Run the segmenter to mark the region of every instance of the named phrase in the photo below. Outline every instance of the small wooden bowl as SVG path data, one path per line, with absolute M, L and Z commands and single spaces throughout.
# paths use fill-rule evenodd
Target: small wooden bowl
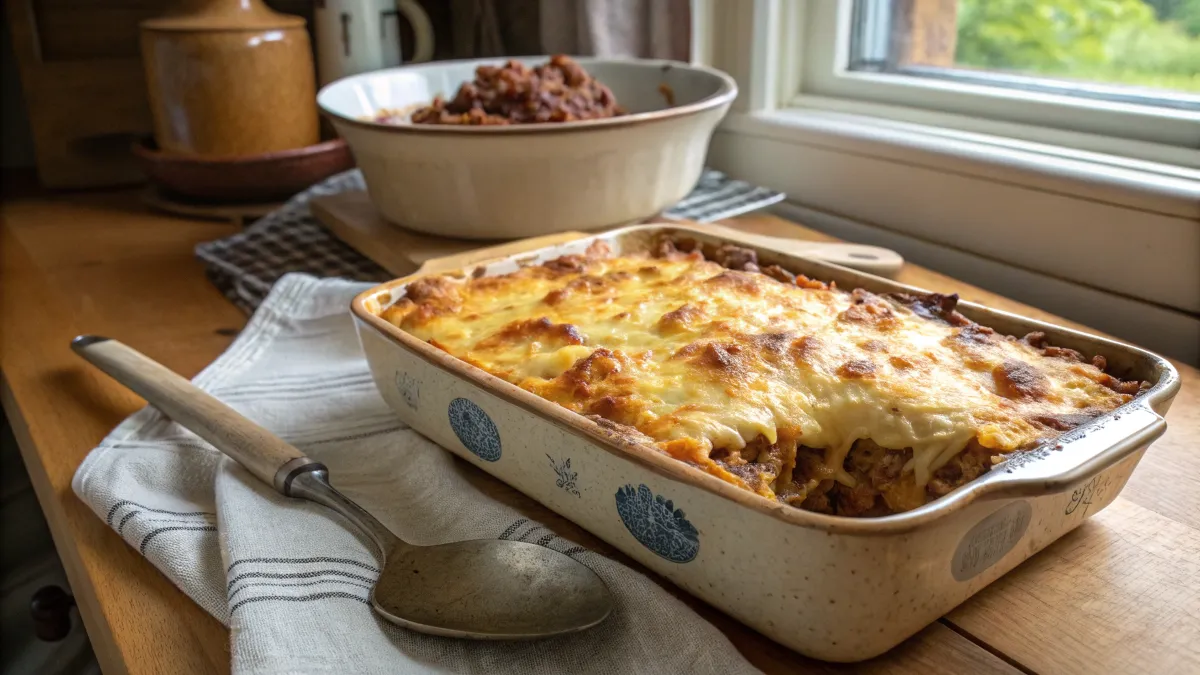
M 150 181 L 167 193 L 189 199 L 216 202 L 267 202 L 285 199 L 334 174 L 352 168 L 356 163 L 346 143 L 340 138 L 297 149 L 241 157 L 203 157 L 160 151 L 152 139 L 148 138 L 134 144 L 133 151 Z

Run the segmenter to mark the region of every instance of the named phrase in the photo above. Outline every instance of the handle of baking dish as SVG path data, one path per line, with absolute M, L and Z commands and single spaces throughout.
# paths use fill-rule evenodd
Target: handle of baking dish
M 1166 423 L 1162 416 L 1144 405 L 1115 413 L 1099 421 L 1098 426 L 1091 426 L 1064 434 L 1056 443 L 1011 458 L 994 469 L 981 481 L 981 490 L 990 497 L 1030 497 L 1059 492 L 1082 481 L 1089 479 L 1151 443 L 1166 431 Z
M 326 470 L 323 465 L 304 456 L 300 451 L 169 369 L 119 341 L 92 335 L 84 335 L 74 339 L 71 346 L 76 353 L 142 397 L 152 405 L 238 462 L 258 478 L 286 496 L 291 496 L 292 481 L 302 474 Z

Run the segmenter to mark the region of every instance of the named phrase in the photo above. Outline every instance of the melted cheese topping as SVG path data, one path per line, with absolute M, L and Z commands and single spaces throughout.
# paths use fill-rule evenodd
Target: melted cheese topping
M 1031 447 L 1132 398 L 1109 388 L 1114 379 L 1079 359 L 1046 357 L 1039 348 L 964 320 L 948 321 L 922 304 L 858 291 L 846 292 L 801 280 L 802 286 L 755 273 L 729 270 L 696 254 L 677 254 L 665 259 L 642 257 L 571 257 L 497 277 L 466 279 L 439 277 L 418 281 L 384 317 L 410 333 L 478 367 L 580 414 L 597 415 L 646 435 L 662 451 L 770 498 L 783 491 L 795 465 L 797 446 L 822 450 L 826 477 L 853 489 L 856 479 L 842 467 L 855 441 L 869 438 L 880 448 L 912 451 L 902 470 L 922 490 L 933 474 L 973 442 L 998 454 Z M 785 450 L 764 480 L 751 480 L 712 458 L 715 450 L 742 450 L 754 442 Z

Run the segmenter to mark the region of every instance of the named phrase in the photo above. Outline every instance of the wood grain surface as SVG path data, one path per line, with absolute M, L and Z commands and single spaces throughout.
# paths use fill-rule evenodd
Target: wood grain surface
M 314 215 L 335 235 L 363 255 L 398 277 L 406 276 L 419 269 L 429 270 L 428 263 L 435 262 L 449 270 L 458 267 L 453 261 L 463 254 L 475 254 L 483 246 L 488 257 L 499 257 L 503 251 L 485 242 L 432 236 L 407 230 L 392 224 L 383 218 L 364 191 L 353 190 L 330 195 L 314 197 L 309 204 Z M 786 252 L 852 267 L 891 278 L 903 268 L 904 260 L 900 255 L 886 248 L 826 240 L 805 240 L 797 238 L 752 240 L 758 233 L 733 231 L 719 224 L 704 224 L 691 221 L 663 221 L 702 227 L 722 236 L 741 235 L 748 237 L 748 243 L 768 247 L 786 247 Z M 502 244 L 503 249 L 529 250 L 588 236 L 586 232 L 568 231 Z
M 196 243 L 234 233 L 232 225 L 182 219 L 146 211 L 133 191 L 52 198 L 37 195 L 4 200 L 0 233 L 0 368 L 3 374 L 3 402 L 58 546 L 93 644 L 105 673 L 221 673 L 229 670 L 228 633 L 155 570 L 75 497 L 69 484 L 82 458 L 111 428 L 142 405 L 142 401 L 70 353 L 69 340 L 78 333 L 91 332 L 117 337 L 186 376 L 193 376 L 223 350 L 246 320 L 205 278 L 191 251 Z M 767 672 L 970 673 L 1047 673 L 1200 672 L 1200 464 L 1193 439 L 1200 435 L 1200 378 L 1194 369 L 1178 365 L 1185 383 L 1168 418 L 1169 432 L 1149 450 L 1120 498 L 1088 523 L 1034 557 L 949 614 L 883 657 L 850 667 L 815 662 L 779 646 L 696 600 L 680 596 L 722 631 L 756 665 Z M 608 546 L 519 493 L 464 463 L 464 470 L 476 485 L 568 538 L 632 564 Z M 909 264 L 897 280 L 933 290 L 958 292 L 966 299 L 1070 325 L 1050 315 Z M 750 231 L 815 240 L 831 239 L 769 215 L 739 218 L 731 224 Z
M 351 191 L 328 196 L 315 198 L 309 203 L 313 214 L 340 239 L 397 277 L 406 276 L 434 261 L 447 260 L 447 269 L 452 269 L 454 257 L 483 249 L 493 249 L 497 256 L 527 250 L 520 242 L 490 242 L 431 236 L 397 227 L 385 220 L 366 196 L 365 192 Z M 562 243 L 585 236 L 582 232 L 569 231 L 535 238 L 531 243 L 532 248 Z

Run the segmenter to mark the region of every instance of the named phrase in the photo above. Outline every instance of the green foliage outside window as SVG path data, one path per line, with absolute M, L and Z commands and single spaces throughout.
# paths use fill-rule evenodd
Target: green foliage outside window
M 956 62 L 962 66 L 1109 83 L 1200 92 L 1200 0 L 1059 0 L 1053 3 L 1034 0 L 959 0 Z

